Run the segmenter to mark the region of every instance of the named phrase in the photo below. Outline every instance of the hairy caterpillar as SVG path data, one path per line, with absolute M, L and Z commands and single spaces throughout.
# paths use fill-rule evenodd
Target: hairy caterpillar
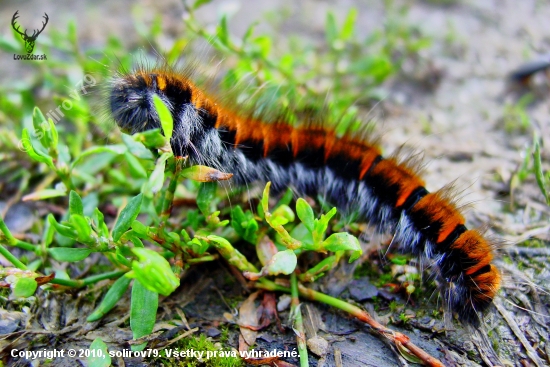
M 110 106 L 113 118 L 122 130 L 133 133 L 160 127 L 160 122 L 153 104 L 153 95 L 158 95 L 170 108 L 174 121 L 174 129 L 171 145 L 175 155 L 189 157 L 192 162 L 211 166 L 233 174 L 233 182 L 238 185 L 271 181 L 273 188 L 280 189 L 291 186 L 301 195 L 322 194 L 341 210 L 358 212 L 360 216 L 382 232 L 393 233 L 393 243 L 398 245 L 400 251 L 412 253 L 428 263 L 444 287 L 443 296 L 450 309 L 457 313 L 461 321 L 475 325 L 479 324 L 479 313 L 490 305 L 500 285 L 500 275 L 493 263 L 493 245 L 477 231 L 466 228 L 464 218 L 444 190 L 431 193 L 426 190 L 424 183 L 410 163 L 382 157 L 381 150 L 367 139 L 356 134 L 338 137 L 335 132 L 313 118 L 293 127 L 282 118 L 265 121 L 251 113 L 247 114 L 220 102 L 194 84 L 188 72 L 175 70 L 166 65 L 155 67 L 140 67 L 132 73 L 122 74 L 114 78 L 110 87 Z

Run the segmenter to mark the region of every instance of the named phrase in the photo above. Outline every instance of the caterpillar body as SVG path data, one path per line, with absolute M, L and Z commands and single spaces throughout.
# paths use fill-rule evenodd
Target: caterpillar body
M 246 114 L 221 102 L 193 84 L 187 72 L 180 72 L 167 66 L 154 67 L 140 67 L 133 72 L 119 75 L 112 80 L 109 99 L 112 116 L 122 130 L 133 133 L 161 127 L 153 102 L 153 95 L 158 95 L 168 106 L 173 116 L 174 128 L 171 144 L 175 156 L 188 156 L 193 163 L 208 165 L 233 174 L 233 183 L 238 185 L 271 181 L 273 189 L 281 189 L 291 186 L 301 195 L 324 195 L 328 201 L 344 211 L 355 211 L 365 220 L 382 232 L 393 233 L 393 242 L 403 252 L 409 252 L 427 262 L 443 286 L 442 296 L 451 310 L 457 313 L 460 320 L 475 326 L 479 325 L 479 314 L 490 305 L 500 285 L 500 275 L 493 262 L 493 245 L 476 230 L 466 228 L 464 218 L 444 190 L 430 193 L 411 165 L 395 157 L 383 158 L 380 148 L 367 139 L 354 134 L 338 137 L 333 130 L 313 120 L 293 127 L 282 119 L 266 122 L 252 113 Z

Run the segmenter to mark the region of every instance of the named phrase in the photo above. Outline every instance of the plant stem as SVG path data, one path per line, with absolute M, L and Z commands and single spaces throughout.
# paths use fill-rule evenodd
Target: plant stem
M 413 344 L 407 336 L 401 333 L 392 330 L 384 326 L 374 319 L 365 311 L 344 301 L 304 287 L 305 286 L 298 285 L 300 295 L 311 300 L 322 302 L 347 312 L 362 321 L 368 324 L 374 331 L 390 340 L 399 347 L 400 345 L 408 350 L 412 354 L 421 359 L 427 366 L 438 367 L 444 367 L 444 365 L 437 359 L 433 357 L 420 348 Z
M 4 235 L 5 240 L 7 241 L 6 245 L 17 247 L 29 251 L 37 253 L 38 247 L 30 243 L 16 239 L 11 233 L 9 229 L 2 218 L 0 216 L 0 230 Z M 1 240 L 2 235 L 0 239 Z
M 409 337 L 403 334 L 390 329 L 381 324 L 375 320 L 366 312 L 359 308 L 344 301 L 324 294 L 307 288 L 298 283 L 298 290 L 300 295 L 305 298 L 314 301 L 318 301 L 345 311 L 366 323 L 377 333 L 387 338 L 396 345 L 399 350 L 407 349 L 407 353 L 412 354 L 422 360 L 425 365 L 432 367 L 444 367 L 441 361 L 433 357 L 410 341 Z M 264 289 L 272 291 L 279 291 L 291 293 L 290 289 L 278 285 L 270 280 L 264 279 L 260 279 L 255 285 L 256 288 Z
M 56 278 L 49 282 L 55 284 L 76 288 L 81 288 L 88 285 L 96 283 L 102 280 L 109 279 L 117 278 L 125 274 L 128 271 L 115 271 L 92 276 L 79 280 L 72 280 L 60 279 Z
M 167 168 L 172 171 L 172 176 L 166 191 L 165 191 L 160 218 L 160 225 L 163 227 L 168 220 L 171 214 L 173 204 L 174 194 L 177 187 L 178 182 L 179 174 L 181 170 L 184 158 L 180 157 L 174 157 L 174 161 L 173 166 L 169 164 Z
M 215 253 L 214 255 L 211 255 L 203 256 L 199 258 L 192 258 L 185 261 L 186 263 L 191 264 L 195 264 L 205 262 L 214 261 L 218 259 L 218 257 Z
M 291 314 L 294 320 L 294 329 L 296 333 L 297 343 L 299 353 L 300 357 L 300 367 L 309 367 L 305 332 L 304 327 L 302 315 L 301 313 L 299 296 L 298 285 L 296 274 L 297 273 L 293 272 L 290 277 L 291 287 Z
M 25 264 L 24 264 L 20 261 L 3 246 L 0 243 L 0 255 L 4 256 L 7 260 L 11 262 L 15 267 L 21 270 L 27 270 L 27 268 Z

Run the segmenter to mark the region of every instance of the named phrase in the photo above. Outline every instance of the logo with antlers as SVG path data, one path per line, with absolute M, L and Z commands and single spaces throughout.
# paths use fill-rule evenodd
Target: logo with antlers
M 33 34 L 29 36 L 26 29 L 25 29 L 24 33 L 19 30 L 19 25 L 16 24 L 16 20 L 19 16 L 17 10 L 13 16 L 11 24 L 14 30 L 21 35 L 22 39 L 25 41 L 25 48 L 27 53 L 29 54 L 33 51 L 37 37 L 38 37 L 47 25 L 49 18 L 45 12 L 43 17 L 46 21 L 41 23 L 43 23 L 42 29 L 38 30 L 39 29 L 33 30 Z

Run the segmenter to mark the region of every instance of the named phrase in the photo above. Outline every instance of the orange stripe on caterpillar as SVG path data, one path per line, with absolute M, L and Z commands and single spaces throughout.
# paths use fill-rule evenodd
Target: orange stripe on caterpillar
M 423 180 L 418 177 L 412 170 L 404 165 L 398 163 L 393 157 L 379 162 L 373 169 L 371 174 L 384 176 L 390 185 L 398 185 L 397 199 L 394 205 L 397 208 L 402 206 L 410 196 L 414 190 L 425 185 Z M 426 200 L 425 196 L 422 200 Z
M 439 243 L 445 241 L 455 228 L 460 225 L 464 225 L 465 221 L 464 217 L 459 213 L 455 206 L 448 198 L 442 197 L 439 193 L 435 192 L 425 196 L 412 208 L 411 212 L 416 213 L 423 212 L 423 214 L 429 217 L 429 222 L 434 222 L 441 223 L 435 243 Z
M 112 83 L 110 103 L 114 119 L 123 130 L 134 132 L 161 127 L 151 97 L 158 94 L 170 107 L 174 118 L 174 130 L 171 143 L 175 155 L 188 156 L 192 162 L 211 166 L 234 174 L 233 181 L 237 184 L 271 181 L 273 190 L 282 190 L 290 185 L 301 195 L 322 195 L 344 212 L 358 212 L 361 218 L 371 223 L 381 232 L 393 232 L 400 251 L 409 252 L 429 262 L 429 266 L 446 290 L 442 293 L 453 311 L 457 312 L 461 320 L 475 325 L 479 323 L 478 312 L 488 308 L 500 285 L 500 275 L 493 263 L 493 247 L 478 231 L 466 229 L 464 217 L 444 192 L 429 193 L 415 168 L 394 158 L 383 158 L 379 147 L 356 134 L 346 134 L 339 138 L 334 131 L 309 115 L 306 122 L 294 127 L 285 121 L 284 114 L 275 111 L 269 121 L 260 119 L 251 108 L 243 108 L 234 103 L 226 103 L 196 86 L 185 72 L 180 73 L 167 66 L 151 68 L 141 68 L 134 73 L 115 77 Z

